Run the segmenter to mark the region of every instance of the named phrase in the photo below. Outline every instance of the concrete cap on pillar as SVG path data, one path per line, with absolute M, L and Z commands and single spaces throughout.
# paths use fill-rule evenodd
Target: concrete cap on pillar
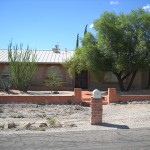
M 92 94 L 92 98 L 97 99 L 101 99 L 102 97 L 101 92 L 97 89 L 95 89 Z

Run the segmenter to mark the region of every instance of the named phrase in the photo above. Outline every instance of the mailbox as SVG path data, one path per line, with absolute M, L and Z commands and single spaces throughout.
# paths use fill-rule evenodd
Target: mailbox
M 92 98 L 97 99 L 101 99 L 102 97 L 101 92 L 97 89 L 95 89 L 92 94 Z

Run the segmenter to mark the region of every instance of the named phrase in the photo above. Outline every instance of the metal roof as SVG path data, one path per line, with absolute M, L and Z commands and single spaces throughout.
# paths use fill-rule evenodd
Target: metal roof
M 55 52 L 52 50 L 36 50 L 37 62 L 40 63 L 60 63 L 64 62 L 64 61 L 69 59 L 73 56 L 74 52 L 73 50 L 60 50 L 59 52 Z M 8 50 L 0 50 L 0 63 L 8 62 Z

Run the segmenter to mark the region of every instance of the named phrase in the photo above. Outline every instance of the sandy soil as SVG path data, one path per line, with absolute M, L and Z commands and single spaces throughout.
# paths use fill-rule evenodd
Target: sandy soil
M 150 101 L 145 101 L 143 102 L 135 102 L 124 104 L 112 104 L 103 106 L 103 124 L 95 126 L 90 125 L 90 107 L 85 107 L 78 105 L 48 105 L 26 104 L 0 104 L 0 133 L 17 133 L 40 132 L 50 132 L 68 131 L 91 130 L 99 130 L 120 129 L 141 128 L 150 127 Z
M 19 104 L 15 103 L 9 104 L 0 104 L 0 134 L 24 133 L 33 132 L 53 132 L 68 131 L 91 130 L 99 130 L 120 129 L 141 128 L 150 127 L 150 101 L 141 101 L 137 102 L 128 102 L 124 104 L 115 103 L 103 106 L 103 124 L 95 126 L 90 125 L 90 107 L 85 107 L 78 105 L 50 105 L 28 104 Z M 40 92 L 38 91 L 30 91 L 27 93 L 25 93 L 14 90 L 9 93 L 9 95 L 51 95 L 49 91 Z M 72 95 L 74 92 L 65 91 L 61 91 L 58 95 L 63 94 Z M 140 94 L 149 94 L 150 90 L 143 90 Z M 8 95 L 8 93 L 0 91 L 0 95 Z M 139 93 L 139 91 L 133 91 L 129 94 L 134 94 Z
M 1 91 L 0 90 L 0 95 L 72 95 L 75 93 L 72 91 L 57 91 L 60 93 L 56 94 L 51 93 L 51 91 L 32 91 L 24 92 L 17 90 L 10 90 L 9 92 Z
M 0 95 L 56 95 L 58 94 L 54 94 L 49 91 L 32 91 L 24 92 L 17 90 L 10 90 L 8 93 L 4 91 L 0 91 Z M 150 89 L 138 89 L 134 90 L 136 89 L 132 90 L 132 88 L 130 91 L 126 92 L 122 92 L 118 90 L 117 89 L 117 94 L 122 95 L 150 95 Z M 74 93 L 74 91 L 57 91 L 60 93 L 57 95 L 73 95 Z M 102 95 L 107 95 L 108 92 L 106 91 L 101 91 Z

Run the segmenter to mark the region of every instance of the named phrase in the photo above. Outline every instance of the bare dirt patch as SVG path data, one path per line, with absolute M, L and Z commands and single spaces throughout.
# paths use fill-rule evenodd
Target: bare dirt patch
M 34 95 L 38 96 L 39 94 L 39 96 L 43 95 L 47 96 L 46 95 L 52 96 L 53 95 L 62 95 L 67 96 L 68 95 L 72 95 L 75 93 L 72 91 L 58 91 L 59 93 L 58 94 L 54 94 L 49 91 L 32 91 L 24 92 L 17 90 L 10 90 L 9 92 L 1 91 L 0 90 L 0 95 L 4 95 L 2 96 L 7 95 L 13 95 L 11 96 L 15 95 L 19 95 L 17 96 L 21 95 L 25 95 L 23 96 L 30 95 Z
M 150 127 L 150 105 L 149 101 L 139 102 L 130 102 L 126 104 L 111 104 L 103 106 L 103 124 L 95 126 L 90 125 L 90 107 L 85 107 L 78 105 L 49 105 L 27 104 L 0 104 L 0 133 L 19 133 L 38 132 L 42 132 L 40 131 L 47 132 L 69 131 L 90 130 L 99 130 L 120 129 L 141 128 Z
M 57 129 L 65 128 L 66 129 L 79 126 L 81 124 L 86 124 L 89 118 L 90 114 L 89 108 L 87 107 L 83 107 L 79 105 L 47 105 L 27 104 L 1 104 L 0 107 L 0 130 L 3 131 L 30 131 L 41 131 Z

